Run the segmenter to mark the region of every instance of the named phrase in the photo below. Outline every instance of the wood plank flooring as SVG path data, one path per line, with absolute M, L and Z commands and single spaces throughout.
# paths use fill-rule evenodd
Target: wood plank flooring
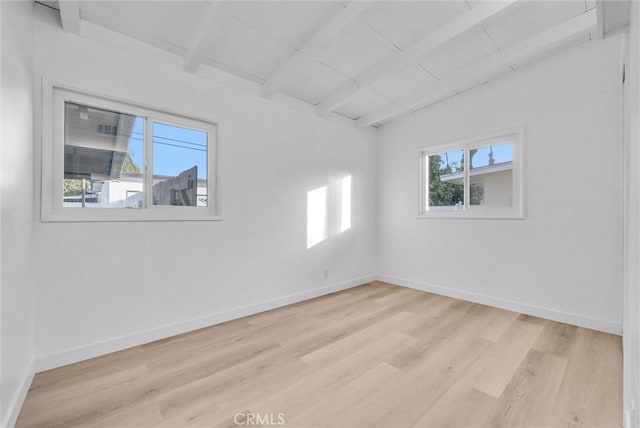
M 172 427 L 235 426 L 346 427 L 622 427 L 622 348 L 621 337 L 377 282 L 337 293 L 37 374 L 17 422 L 17 427 Z

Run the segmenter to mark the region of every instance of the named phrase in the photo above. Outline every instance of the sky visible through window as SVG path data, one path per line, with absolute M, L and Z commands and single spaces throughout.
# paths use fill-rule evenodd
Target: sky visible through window
M 180 127 L 158 123 L 153 123 L 153 175 L 177 176 L 182 172 L 191 168 L 196 164 L 198 168 L 198 179 L 207 179 L 207 133 Z M 144 158 L 143 143 L 144 121 L 143 117 L 137 117 L 134 124 L 129 145 L 130 153 L 133 161 L 143 172 Z
M 505 143 L 505 144 L 483 147 L 479 149 L 473 157 L 473 167 L 476 168 L 489 165 L 489 159 L 490 147 L 496 164 L 511 161 L 513 160 L 512 147 L 512 143 Z M 440 168 L 443 169 L 449 164 L 454 172 L 461 170 L 463 150 L 455 150 L 453 151 L 445 152 L 441 153 Z

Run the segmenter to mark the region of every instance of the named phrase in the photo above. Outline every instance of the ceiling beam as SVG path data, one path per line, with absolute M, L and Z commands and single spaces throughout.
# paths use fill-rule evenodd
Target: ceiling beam
M 221 3 L 217 2 L 208 2 L 205 12 L 204 12 L 197 25 L 184 58 L 184 70 L 191 73 L 195 73 L 199 66 L 204 56 L 203 47 L 205 38 L 208 34 L 211 27 L 216 16 L 219 12 L 218 9 Z
M 567 41 L 594 30 L 597 26 L 596 10 L 591 10 L 557 26 L 553 27 L 487 58 L 476 62 L 468 66 L 446 79 L 440 81 L 442 88 L 436 92 L 432 91 L 414 94 L 394 102 L 357 120 L 357 124 L 362 127 L 371 125 L 392 119 L 435 103 L 480 84 L 504 72 L 505 68 L 524 61 L 560 45 Z
M 354 1 L 344 5 L 342 9 L 332 17 L 330 21 L 319 30 L 315 34 L 303 47 L 270 75 L 263 85 L 262 91 L 263 97 L 270 97 L 281 90 L 284 85 L 305 69 L 308 65 L 312 63 L 332 45 L 331 42 L 362 13 L 365 9 L 369 7 L 371 3 L 365 2 Z
M 349 81 L 326 96 L 317 106 L 317 112 L 320 116 L 324 116 L 347 102 L 362 91 L 372 86 L 382 79 L 402 69 L 411 64 L 416 63 L 425 55 L 464 33 L 487 23 L 490 19 L 494 18 L 513 4 L 518 0 L 509 0 L 497 2 L 488 0 L 477 5 L 469 11 L 458 17 L 427 35 L 409 47 L 403 52 L 388 59 L 383 60 L 359 76 L 353 81 Z
M 595 5 L 597 21 L 597 28 L 595 32 L 594 31 L 594 36 L 598 39 L 604 39 L 604 9 L 603 0 L 596 0 Z
M 80 11 L 79 0 L 59 0 L 59 6 L 62 26 L 63 30 L 68 31 L 77 35 L 80 33 Z

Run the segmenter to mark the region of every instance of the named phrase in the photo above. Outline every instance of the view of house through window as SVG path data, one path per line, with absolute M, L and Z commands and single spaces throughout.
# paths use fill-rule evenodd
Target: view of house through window
M 453 144 L 443 149 L 431 151 L 426 148 L 422 153 L 422 176 L 423 190 L 421 211 L 423 214 L 443 212 L 471 211 L 482 212 L 491 209 L 503 210 L 507 208 L 518 208 L 513 200 L 521 198 L 514 184 L 521 177 L 514 175 L 514 154 L 520 143 L 520 135 L 517 133 L 463 144 Z
M 64 176 L 63 195 L 63 206 L 68 207 L 131 208 L 142 208 L 144 199 L 143 158 L 143 118 L 69 102 L 65 102 Z
M 470 205 L 475 206 L 508 207 L 512 207 L 513 183 L 513 147 L 511 143 L 497 145 L 479 148 L 470 150 Z
M 146 118 L 65 101 L 64 179 L 63 192 L 63 207 L 101 208 L 130 208 L 137 209 L 146 207 L 145 168 L 145 126 Z M 151 189 L 153 205 L 174 206 L 197 206 L 204 207 L 208 206 L 207 170 L 208 132 L 155 122 L 152 127 L 152 174 Z

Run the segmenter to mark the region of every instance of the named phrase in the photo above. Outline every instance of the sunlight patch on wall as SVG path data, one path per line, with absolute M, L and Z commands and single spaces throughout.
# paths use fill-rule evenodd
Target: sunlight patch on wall
M 307 193 L 307 248 L 310 248 L 327 239 L 328 234 L 327 221 L 327 185 L 319 188 L 312 190 Z
M 340 226 L 338 232 L 339 233 L 343 232 L 351 228 L 352 224 L 352 215 L 351 211 L 352 197 L 352 191 L 351 175 L 349 175 L 340 180 Z

